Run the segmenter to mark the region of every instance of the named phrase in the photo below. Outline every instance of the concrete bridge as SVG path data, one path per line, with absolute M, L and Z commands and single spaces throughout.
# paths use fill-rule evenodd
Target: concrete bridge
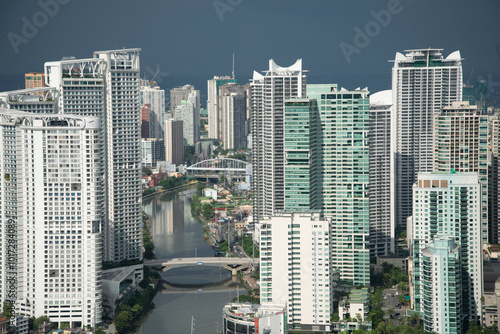
M 167 271 L 175 267 L 188 266 L 204 265 L 215 266 L 220 266 L 232 272 L 233 277 L 237 272 L 245 268 L 248 268 L 252 264 L 253 260 L 257 266 L 259 259 L 252 260 L 252 258 L 223 257 L 188 257 L 186 258 L 158 259 L 145 261 L 144 265 L 152 267 L 162 267 L 162 271 L 166 272 Z

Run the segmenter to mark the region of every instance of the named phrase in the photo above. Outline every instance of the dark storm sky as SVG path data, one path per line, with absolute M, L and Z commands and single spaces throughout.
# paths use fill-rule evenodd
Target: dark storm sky
M 0 37 L 2 41 L 0 75 L 9 75 L 32 71 L 42 71 L 44 61 L 57 60 L 64 56 L 92 57 L 92 51 L 128 47 L 142 47 L 141 64 L 143 71 L 155 72 L 158 65 L 163 75 L 167 72 L 173 75 L 213 75 L 230 74 L 232 53 L 236 54 L 236 74 L 249 78 L 254 70 L 266 70 L 269 58 L 273 58 L 279 65 L 289 66 L 298 58 L 303 58 L 304 68 L 309 70 L 311 75 L 323 75 L 334 82 L 339 78 L 356 78 L 361 86 L 373 84 L 373 80 L 387 81 L 379 85 L 389 88 L 391 63 L 387 61 L 394 58 L 395 52 L 411 48 L 443 48 L 446 55 L 459 48 L 464 60 L 464 81 L 474 68 L 473 79 L 479 74 L 500 73 L 500 0 L 459 1 L 455 0 L 358 0 L 150 0 L 141 1 L 123 0 L 66 0 L 57 8 L 50 6 L 51 15 L 41 14 L 42 6 L 38 1 L 1 0 L 0 5 Z M 349 63 L 339 47 L 342 42 L 355 47 L 355 27 L 363 31 L 368 27 L 372 29 L 368 43 L 358 44 L 357 52 L 351 54 Z M 389 22 L 377 23 L 371 13 L 386 10 L 391 6 L 395 8 Z M 23 25 L 37 21 L 39 31 L 23 36 Z M 18 36 L 22 39 L 16 52 L 9 37 Z M 40 0 L 48 4 L 57 0 Z

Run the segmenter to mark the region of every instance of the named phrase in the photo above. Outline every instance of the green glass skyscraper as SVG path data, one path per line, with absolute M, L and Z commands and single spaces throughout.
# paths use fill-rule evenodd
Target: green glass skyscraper
M 285 100 L 284 125 L 284 152 L 285 164 L 284 171 L 285 175 L 284 200 L 285 211 L 308 211 L 316 209 L 316 203 L 313 191 L 317 188 L 314 175 L 315 159 L 314 145 L 317 127 L 314 126 L 315 118 L 317 114 L 317 107 L 316 100 L 304 99 Z
M 369 172 L 369 153 L 368 142 L 369 120 L 369 92 L 365 90 L 350 91 L 338 88 L 336 84 L 314 84 L 307 86 L 308 99 L 286 100 L 285 105 L 285 124 L 284 128 L 285 146 L 285 206 L 287 210 L 321 210 L 324 216 L 331 219 L 331 258 L 332 268 L 340 270 L 340 278 L 355 285 L 369 285 L 369 252 L 368 245 L 369 223 L 369 199 L 368 194 Z

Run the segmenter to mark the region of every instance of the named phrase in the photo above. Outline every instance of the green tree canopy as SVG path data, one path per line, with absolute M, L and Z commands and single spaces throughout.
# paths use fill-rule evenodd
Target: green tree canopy
M 214 215 L 214 210 L 210 204 L 208 203 L 204 203 L 202 207 L 202 213 L 203 217 L 207 220 L 209 220 L 213 219 Z
M 118 333 L 121 333 L 128 329 L 131 325 L 132 317 L 132 313 L 129 311 L 123 310 L 125 311 L 120 311 L 118 315 L 115 319 L 115 327 Z

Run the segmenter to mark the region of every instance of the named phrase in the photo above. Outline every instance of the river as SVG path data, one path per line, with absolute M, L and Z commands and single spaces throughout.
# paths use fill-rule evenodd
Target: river
M 215 334 L 221 332 L 222 316 L 222 307 L 239 294 L 247 292 L 232 281 L 229 271 L 218 267 L 202 266 L 173 268 L 162 275 L 165 282 L 154 300 L 155 308 L 146 315 L 139 323 L 136 329 L 135 334 L 187 334 L 191 333 L 192 321 L 194 324 L 194 334 Z M 157 258 L 176 258 L 198 256 L 214 256 L 214 252 L 207 242 L 203 240 L 203 229 L 201 225 L 191 214 L 190 202 L 195 192 L 195 188 L 175 192 L 148 200 L 144 200 L 143 209 L 151 218 L 151 232 L 155 246 L 155 253 Z

